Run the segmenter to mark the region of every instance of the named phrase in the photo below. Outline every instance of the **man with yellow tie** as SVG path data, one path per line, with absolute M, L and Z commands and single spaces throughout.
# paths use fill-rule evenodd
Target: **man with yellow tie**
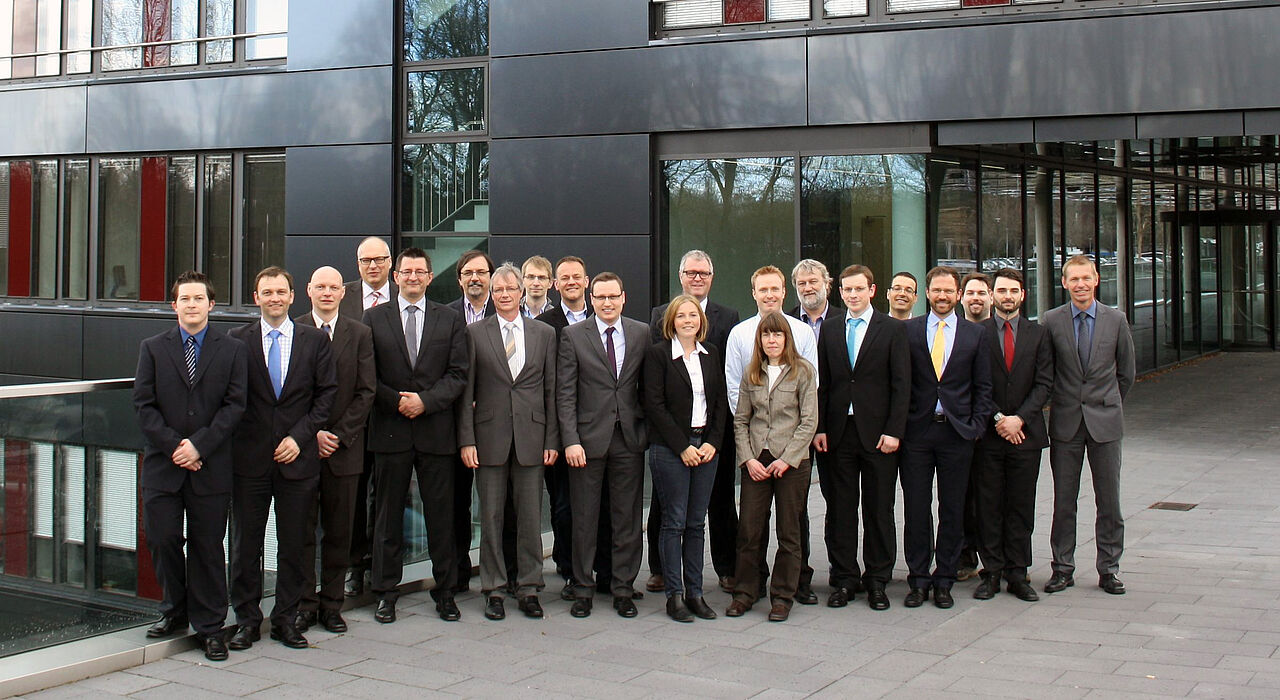
M 993 410 L 989 353 L 982 326 L 966 321 L 956 312 L 961 276 L 953 267 L 934 267 L 924 278 L 930 313 L 906 322 L 912 369 L 911 399 L 900 467 L 904 507 L 904 552 L 909 571 L 908 582 L 910 590 L 903 604 L 907 607 L 921 607 L 932 589 L 935 606 L 946 609 L 954 605 L 952 593 L 963 536 L 963 507 L 975 441 L 982 435 Z M 935 541 L 932 512 L 935 473 L 937 478 L 938 524 Z

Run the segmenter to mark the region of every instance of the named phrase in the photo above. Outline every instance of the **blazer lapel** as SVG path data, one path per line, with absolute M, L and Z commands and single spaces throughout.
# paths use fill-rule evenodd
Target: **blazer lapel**
M 200 376 L 203 368 L 207 363 L 207 355 L 210 344 L 211 334 L 206 332 L 204 345 L 201 350 L 194 378 L 189 377 L 186 364 L 184 343 L 181 331 L 175 326 L 164 346 L 177 371 L 178 375 L 182 377 L 189 387 L 193 386 Z
M 857 364 L 860 365 L 868 350 L 876 340 L 882 327 L 884 322 L 880 315 L 872 311 L 867 322 L 867 326 L 862 343 L 858 348 Z M 851 376 L 856 367 L 850 367 Z M 846 363 L 848 353 L 846 351 Z
M 1028 359 L 1026 356 L 1029 351 L 1030 337 L 1029 324 L 1025 318 L 1019 317 L 1019 331 L 1015 334 L 1014 349 L 1014 357 L 1012 367 L 1017 367 Z M 1000 363 L 1002 370 L 1008 374 L 1012 374 L 1012 369 L 1007 370 L 1003 369 L 1008 366 L 1007 361 Z M 1003 359 L 1003 339 L 998 340 L 1000 356 Z
M 268 386 L 272 385 L 268 370 L 263 353 L 261 327 L 259 322 L 255 320 L 248 331 L 248 342 L 246 343 L 249 356 L 249 361 L 254 371 L 259 372 Z
M 676 366 L 676 373 L 692 390 L 692 381 L 688 371 L 688 369 L 682 357 L 677 357 L 672 359 L 672 363 Z M 701 354 L 694 354 L 698 357 L 701 363 Z
M 616 384 L 617 379 L 614 375 L 613 367 L 609 364 L 607 353 L 604 346 L 603 341 L 597 327 L 592 323 L 587 331 L 591 338 L 591 345 L 596 351 L 603 365 Z
M 506 352 L 505 345 L 501 337 L 500 322 L 496 323 L 492 323 L 485 319 L 483 331 L 490 343 L 492 350 L 499 362 L 503 367 L 508 380 L 514 383 L 514 378 L 511 374 L 509 363 L 506 360 Z M 526 344 L 526 357 L 528 354 Z

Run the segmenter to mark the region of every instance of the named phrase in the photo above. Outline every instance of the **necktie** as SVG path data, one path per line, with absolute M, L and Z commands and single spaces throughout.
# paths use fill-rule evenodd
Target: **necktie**
M 618 376 L 617 368 L 616 351 L 613 336 L 616 329 L 613 327 L 608 327 L 605 332 L 606 340 L 606 353 L 611 373 L 616 380 Z
M 857 331 L 864 320 L 860 318 L 848 319 L 846 334 L 846 340 L 849 363 L 851 368 L 856 367 L 856 362 L 858 351 Z
M 267 366 L 275 397 L 279 399 L 282 389 L 282 373 L 281 352 L 279 340 L 281 333 L 278 329 L 273 329 L 268 335 L 270 342 L 268 350 L 268 357 Z
M 189 379 L 193 381 L 197 365 L 196 341 L 194 336 L 189 336 L 185 342 L 184 357 Z
M 932 363 L 935 370 L 936 377 L 940 380 L 942 375 L 945 359 L 945 337 L 944 330 L 947 322 L 940 320 L 937 327 L 931 352 Z
M 519 364 L 517 355 L 518 345 L 518 341 L 516 335 L 514 322 L 509 322 L 505 324 L 504 333 L 504 347 L 509 368 L 513 379 L 518 375 L 521 368 Z
M 1077 316 L 1077 347 L 1080 363 L 1082 370 L 1087 370 L 1089 364 L 1091 344 L 1091 335 L 1087 321 L 1087 314 L 1081 311 Z
M 322 330 L 324 331 L 332 342 L 333 337 L 333 333 L 332 326 L 328 323 L 324 323 L 322 326 Z
M 418 307 L 410 305 L 405 309 L 408 316 L 405 325 L 405 334 L 410 366 L 416 366 L 419 342 L 418 335 L 418 325 L 416 316 L 416 312 L 419 311 Z
M 380 291 L 372 291 L 372 298 L 370 304 L 370 308 L 375 307 L 381 302 L 381 295 Z
M 1006 322 L 1004 326 L 1004 337 L 1003 339 L 1006 370 L 1011 372 L 1013 364 L 1015 343 L 1011 324 Z

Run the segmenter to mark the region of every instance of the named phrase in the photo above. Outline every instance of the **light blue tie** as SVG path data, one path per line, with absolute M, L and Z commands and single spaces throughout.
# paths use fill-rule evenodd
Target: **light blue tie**
M 273 389 L 276 398 L 278 399 L 282 391 L 282 366 L 279 339 L 282 334 L 278 329 L 274 329 L 268 333 L 270 341 L 267 366 Z
M 849 361 L 851 369 L 856 367 L 856 361 L 859 348 L 858 346 L 857 333 L 859 327 L 864 321 L 860 318 L 856 318 L 847 320 L 846 341 Z

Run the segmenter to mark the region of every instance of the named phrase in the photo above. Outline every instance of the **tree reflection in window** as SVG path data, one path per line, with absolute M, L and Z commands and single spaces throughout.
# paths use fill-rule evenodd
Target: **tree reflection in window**
M 488 52 L 488 0 L 406 0 L 404 4 L 404 58 L 408 63 L 454 58 L 485 56 Z
M 410 133 L 453 132 L 464 131 L 482 131 L 486 129 L 484 110 L 484 68 L 477 67 L 448 70 L 409 72 L 408 76 L 407 111 L 407 128 Z

